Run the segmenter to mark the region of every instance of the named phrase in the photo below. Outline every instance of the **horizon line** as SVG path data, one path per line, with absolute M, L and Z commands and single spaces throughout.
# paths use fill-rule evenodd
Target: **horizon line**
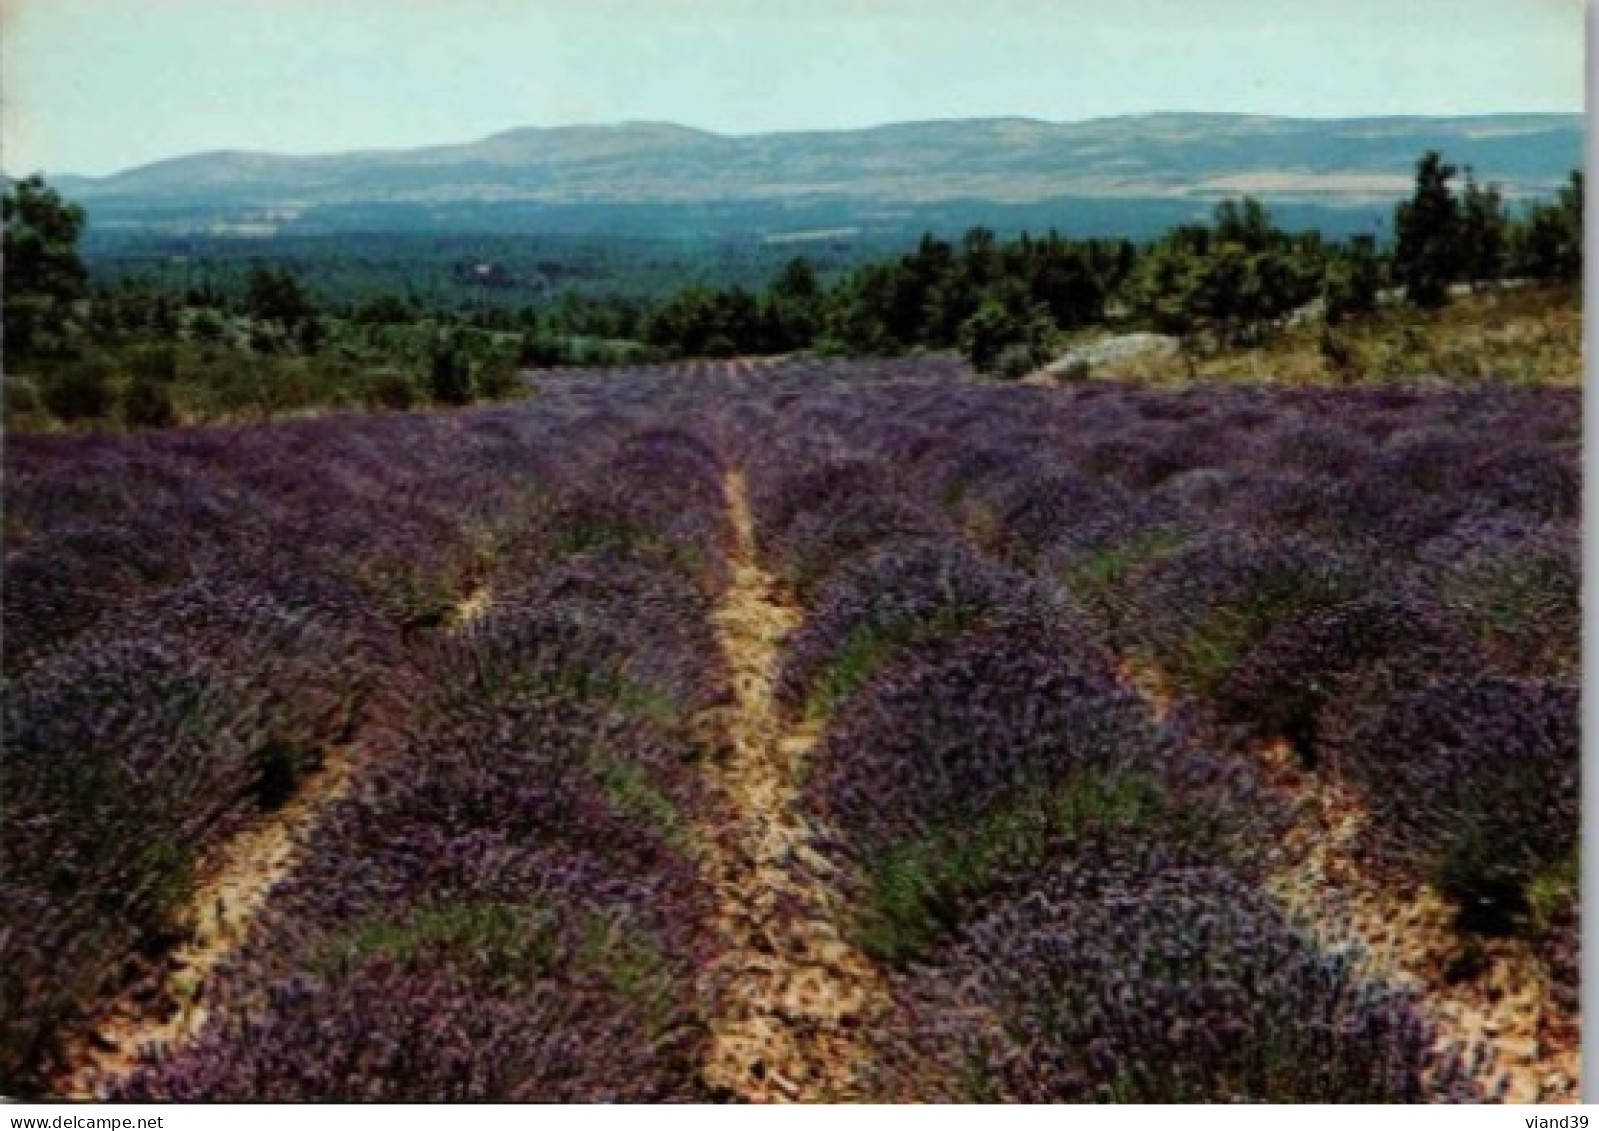
M 1099 123 L 1154 118 L 1201 118 L 1318 123 L 1421 121 L 1462 121 L 1513 118 L 1585 118 L 1587 110 L 1509 110 L 1470 113 L 1312 114 L 1278 114 L 1250 111 L 1175 110 L 1168 109 L 1056 119 L 1023 114 L 986 114 L 889 120 L 856 126 L 795 127 L 748 131 L 725 131 L 664 119 L 624 119 L 611 121 L 509 126 L 465 139 L 382 146 L 311 151 L 235 148 L 198 149 L 159 157 L 97 175 L 39 169 L 15 175 L 0 167 L 0 176 L 16 182 L 32 175 L 86 181 L 102 181 L 173 162 L 205 157 L 254 157 L 293 160 L 367 156 L 475 145 L 516 134 L 536 132 L 598 131 L 645 127 L 670 129 L 728 140 L 807 135 L 865 133 L 887 129 L 967 123 L 1024 123 L 1047 126 L 1081 126 Z

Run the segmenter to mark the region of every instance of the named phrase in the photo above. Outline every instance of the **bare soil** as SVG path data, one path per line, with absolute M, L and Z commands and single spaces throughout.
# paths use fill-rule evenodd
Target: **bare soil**
M 841 902 L 830 882 L 829 864 L 814 847 L 814 833 L 795 805 L 803 761 L 817 737 L 811 730 L 786 730 L 772 693 L 780 647 L 801 617 L 757 559 L 743 476 L 733 471 L 725 483 L 729 513 L 737 535 L 732 584 L 713 617 L 733 680 L 734 704 L 727 718 L 730 753 L 710 771 L 736 817 L 731 836 L 708 837 L 707 866 L 718 896 L 723 955 L 712 974 L 719 1008 L 703 1078 L 719 1094 L 752 1102 L 830 1102 L 862 1098 L 858 1073 L 865 1063 L 861 1034 L 870 1019 L 888 1006 L 884 978 L 840 930 Z
M 1438 1051 L 1460 1055 L 1469 1063 L 1480 1053 L 1478 1083 L 1488 1095 L 1500 1089 L 1510 1103 L 1580 1102 L 1579 1020 L 1557 1006 L 1546 967 L 1526 941 L 1508 938 L 1474 938 L 1457 929 L 1458 906 L 1425 884 L 1402 890 L 1372 874 L 1360 861 L 1356 844 L 1370 816 L 1358 794 L 1343 782 L 1303 769 L 1289 744 L 1279 741 L 1249 753 L 1263 769 L 1266 784 L 1293 807 L 1294 822 L 1276 848 L 1276 867 L 1266 883 L 1269 894 L 1326 948 L 1343 948 L 1368 977 L 1415 990 L 1420 1008 L 1438 1028 Z M 1175 700 L 1161 673 L 1147 666 L 1124 661 L 1118 671 L 1124 683 L 1138 691 L 1158 719 L 1170 712 Z
M 1345 784 L 1301 769 L 1291 749 L 1278 742 L 1258 754 L 1271 785 L 1296 804 L 1298 817 L 1281 847 L 1282 863 L 1267 885 L 1273 897 L 1331 945 L 1352 939 L 1351 956 L 1374 978 L 1416 989 L 1422 1008 L 1438 1028 L 1440 1050 L 1455 1050 L 1469 1059 L 1482 1053 L 1480 1084 L 1489 1091 L 1502 1087 L 1504 1100 L 1513 1103 L 1579 1102 L 1578 1021 L 1556 1006 L 1547 969 L 1531 946 L 1522 939 L 1472 937 L 1456 929 L 1456 904 L 1424 884 L 1402 891 L 1372 875 L 1360 860 L 1355 846 L 1369 816 L 1359 796 Z
M 356 750 L 336 747 L 327 753 L 322 768 L 306 779 L 291 800 L 276 810 L 257 814 L 206 863 L 202 879 L 190 898 L 184 918 L 190 925 L 188 936 L 168 957 L 157 984 L 139 983 L 110 1005 L 67 1053 L 68 1070 L 61 1077 L 57 1092 L 70 1098 L 93 1099 L 137 1067 L 144 1055 L 171 1051 L 197 1036 L 209 1015 L 205 991 L 213 977 L 242 944 L 273 887 L 295 867 L 306 836 L 329 805 L 347 792 L 357 763 Z

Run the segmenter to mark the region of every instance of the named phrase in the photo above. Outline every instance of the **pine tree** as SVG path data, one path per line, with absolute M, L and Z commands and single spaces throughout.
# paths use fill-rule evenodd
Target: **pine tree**
M 429 392 L 433 399 L 442 404 L 458 406 L 468 404 L 473 400 L 474 390 L 468 363 L 453 346 L 445 346 L 437 351 L 432 359 L 429 375 Z
M 1429 151 L 1418 161 L 1415 190 L 1411 198 L 1398 204 L 1395 214 L 1396 246 L 1394 254 L 1394 274 L 1412 303 L 1425 307 L 1440 306 L 1447 300 L 1449 284 L 1459 276 L 1461 267 L 1461 220 L 1459 203 L 1448 184 L 1458 171 L 1454 166 L 1444 163 L 1437 152 Z
M 73 304 L 89 295 L 88 274 L 77 248 L 86 216 L 78 205 L 67 203 L 36 174 L 16 183 L 0 204 L 4 223 L 3 254 L 5 273 L 5 300 L 2 308 L 5 352 L 13 358 L 35 353 L 65 353 Z
M 1472 284 L 1495 281 L 1502 277 L 1505 265 L 1507 224 L 1501 192 L 1496 185 L 1479 186 L 1468 167 L 1461 205 L 1461 253 L 1463 274 L 1466 281 Z

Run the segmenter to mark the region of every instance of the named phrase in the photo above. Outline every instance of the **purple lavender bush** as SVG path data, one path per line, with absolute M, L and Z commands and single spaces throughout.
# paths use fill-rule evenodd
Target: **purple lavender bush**
M 1361 979 L 1348 958 L 1320 953 L 1256 886 L 1181 848 L 1120 834 L 1071 840 L 1056 846 L 1056 862 L 1026 893 L 995 898 L 936 958 L 897 981 L 898 1014 L 877 1033 L 885 1092 L 895 1096 L 935 1088 L 934 1098 L 1038 1103 L 1399 1102 L 1477 1099 L 1464 1066 L 1432 1052 L 1434 1033 L 1404 994 Z

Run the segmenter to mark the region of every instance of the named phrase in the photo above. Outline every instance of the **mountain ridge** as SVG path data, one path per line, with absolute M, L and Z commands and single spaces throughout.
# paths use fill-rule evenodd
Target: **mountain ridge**
M 861 128 L 726 134 L 668 122 L 514 127 L 467 142 L 295 156 L 232 148 L 167 158 L 104 176 L 51 178 L 64 191 L 116 226 L 133 228 L 216 223 L 326 224 L 403 222 L 412 226 L 469 212 L 491 226 L 514 214 L 534 223 L 540 210 L 785 208 L 867 219 L 885 210 L 1034 205 L 1054 200 L 1206 202 L 1242 193 L 1333 208 L 1370 208 L 1403 194 L 1421 151 L 1435 148 L 1515 198 L 1547 193 L 1583 161 L 1583 115 L 1527 112 L 1495 115 L 1306 118 L 1168 111 L 1063 122 L 1016 116 L 896 122 Z
M 1055 129 L 1082 129 L 1138 123 L 1172 122 L 1187 125 L 1199 123 L 1328 126 L 1446 124 L 1456 125 L 1518 123 L 1581 129 L 1584 116 L 1581 112 L 1523 111 L 1494 114 L 1442 115 L 1361 115 L 1346 117 L 1302 117 L 1223 112 L 1165 110 L 1067 120 L 1053 120 L 1024 115 L 991 115 L 972 117 L 919 119 L 853 127 L 789 129 L 730 133 L 663 120 L 635 119 L 606 123 L 517 126 L 491 132 L 470 141 L 428 143 L 423 145 L 374 147 L 307 153 L 292 153 L 261 149 L 229 147 L 176 154 L 133 165 L 111 173 L 90 175 L 61 172 L 52 180 L 85 184 L 103 183 L 175 163 L 226 157 L 292 162 L 371 158 L 465 149 L 536 136 L 588 134 L 618 134 L 637 131 L 666 132 L 686 136 L 732 142 L 865 135 L 961 126 L 1024 125 Z

